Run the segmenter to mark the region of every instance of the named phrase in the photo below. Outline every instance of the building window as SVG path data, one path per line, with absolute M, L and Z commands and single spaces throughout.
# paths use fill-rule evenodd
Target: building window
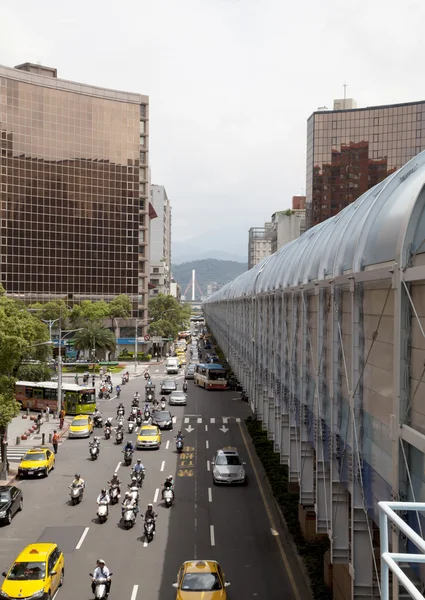
M 133 215 L 130 213 L 128 213 L 127 216 L 127 221 L 133 221 Z
M 334 120 L 332 122 L 332 129 L 337 129 L 337 122 L 338 121 Z
M 337 145 L 337 137 L 332 137 L 332 145 Z
M 133 251 L 133 247 L 131 246 L 127 246 L 127 253 L 132 253 Z
M 373 125 L 376 126 L 380 125 L 379 124 L 379 117 L 374 117 Z
M 373 142 L 377 142 L 379 141 L 379 137 L 378 134 L 373 134 Z
M 147 163 L 146 162 L 146 153 L 143 151 L 141 151 L 139 155 L 140 161 L 143 164 Z
M 127 264 L 127 269 L 129 270 L 133 268 L 133 264 L 134 263 L 130 262 L 125 263 Z
M 144 199 L 140 199 L 140 203 L 139 206 L 140 210 L 145 210 L 145 201 Z
M 142 105 L 144 104 L 140 105 L 140 117 L 142 118 L 146 118 L 146 105 Z
M 139 142 L 141 147 L 145 147 L 145 137 L 142 135 L 140 135 L 140 142 Z
M 133 283 L 133 278 L 129 277 L 128 279 L 127 277 L 127 285 L 132 285 Z
M 422 113 L 418 112 L 416 115 L 416 119 L 417 121 L 421 121 L 421 117 Z
M 416 131 L 416 136 L 417 140 L 419 138 L 421 138 L 421 131 L 422 130 L 418 129 Z
M 145 133 L 145 121 L 140 121 L 140 133 L 143 134 Z
M 158 267 L 154 267 L 153 269 L 153 273 L 159 273 L 159 269 Z
M 141 194 L 145 194 L 145 184 L 143 183 L 139 183 L 139 193 Z
M 127 203 L 129 206 L 133 205 L 134 199 L 132 198 L 127 198 Z
M 127 237 L 133 237 L 133 230 L 127 230 Z

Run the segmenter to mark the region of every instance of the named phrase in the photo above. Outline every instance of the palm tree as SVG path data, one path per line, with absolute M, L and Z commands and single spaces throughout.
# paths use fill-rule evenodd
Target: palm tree
M 97 349 L 104 351 L 106 357 L 107 352 L 115 351 L 116 347 L 116 340 L 113 332 L 106 328 L 99 322 L 93 322 L 88 324 L 85 328 L 75 333 L 74 340 L 74 347 L 78 350 L 95 350 L 95 355 Z

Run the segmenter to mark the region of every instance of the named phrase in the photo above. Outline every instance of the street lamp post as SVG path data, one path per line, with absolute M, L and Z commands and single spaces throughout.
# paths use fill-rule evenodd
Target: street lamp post
M 57 405 L 57 415 L 59 416 L 62 409 L 62 362 L 61 345 L 63 340 L 70 334 L 79 331 L 83 330 L 85 328 L 78 328 L 78 329 L 62 331 L 59 325 L 59 333 L 58 342 L 59 346 L 58 365 L 58 382 Z M 65 333 L 67 335 L 62 335 Z

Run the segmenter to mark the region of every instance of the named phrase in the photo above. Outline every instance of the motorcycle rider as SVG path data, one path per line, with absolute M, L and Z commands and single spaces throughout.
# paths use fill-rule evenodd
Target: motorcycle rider
M 123 452 L 130 451 L 133 453 L 134 451 L 134 447 L 132 442 L 130 441 L 132 440 L 128 440 L 125 445 L 123 449 Z
M 143 464 L 142 463 L 140 458 L 138 458 L 136 463 L 133 467 L 133 473 L 136 475 L 145 473 L 145 468 Z
M 107 490 L 103 488 L 97 499 L 97 505 L 104 504 L 107 506 L 107 515 L 109 512 L 109 508 L 108 506 L 110 502 L 110 498 L 109 494 Z
M 144 519 L 145 523 L 148 519 L 152 519 L 153 523 L 153 534 L 155 534 L 156 527 L 156 523 L 155 518 L 156 520 L 157 514 L 153 511 L 153 507 L 152 503 L 148 503 L 147 509 L 144 515 Z
M 122 503 L 122 515 L 124 515 L 125 511 L 129 509 L 131 509 L 137 512 L 137 505 L 135 501 L 132 497 L 130 492 L 128 490 L 125 494 L 125 495 L 124 499 Z
M 100 420 L 102 420 L 102 415 L 98 408 L 96 408 L 96 410 L 94 414 L 93 415 L 93 420 L 94 424 L 98 424 L 96 423 Z
M 121 386 L 119 385 L 117 385 L 116 388 L 116 392 L 118 399 L 120 396 L 121 390 Z
M 125 414 L 125 410 L 124 406 L 122 402 L 120 402 L 117 407 L 117 415 L 118 417 L 121 410 L 122 412 L 123 416 Z
M 174 436 L 177 442 L 179 440 L 183 441 L 184 440 L 184 436 L 181 431 L 182 430 L 179 430 L 176 435 L 177 436 Z
M 174 499 L 174 483 L 173 478 L 171 475 L 167 477 L 163 485 L 162 494 L 162 498 L 164 498 L 164 493 L 166 489 L 170 489 L 172 491 L 173 497 Z
M 187 392 L 188 387 L 187 380 L 185 380 L 183 384 L 183 391 L 186 392 Z
M 92 591 L 93 595 L 95 594 L 96 584 L 96 580 L 100 578 L 106 578 L 106 595 L 108 596 L 110 591 L 111 583 L 110 576 L 110 572 L 103 559 L 97 559 L 97 565 L 95 569 L 93 574 L 92 585 Z
M 89 443 L 89 447 L 91 448 L 93 447 L 97 447 L 99 450 L 100 448 L 100 441 L 99 437 L 95 436 Z
M 82 487 L 84 490 L 85 486 L 85 481 L 82 479 L 80 474 L 75 474 L 75 477 L 71 485 L 74 487 Z
M 121 493 L 121 487 L 120 489 L 121 482 L 118 477 L 117 473 L 114 473 L 111 479 L 112 480 L 107 483 L 112 487 L 115 486 L 117 486 L 118 495 L 122 494 Z

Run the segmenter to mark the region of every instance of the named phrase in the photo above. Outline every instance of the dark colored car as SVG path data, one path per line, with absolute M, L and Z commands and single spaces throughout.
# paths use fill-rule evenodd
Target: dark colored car
M 10 524 L 14 515 L 23 509 L 23 497 L 21 489 L 15 486 L 0 486 L 0 521 Z
M 173 429 L 173 417 L 169 411 L 154 411 L 152 419 L 152 424 L 157 426 L 161 429 L 166 429 L 170 430 Z
M 177 390 L 177 385 L 174 379 L 166 379 L 161 382 L 161 393 L 162 395 L 166 394 L 170 394 L 174 391 Z
M 204 350 L 211 350 L 212 348 L 212 344 L 210 342 L 206 342 L 204 345 Z

